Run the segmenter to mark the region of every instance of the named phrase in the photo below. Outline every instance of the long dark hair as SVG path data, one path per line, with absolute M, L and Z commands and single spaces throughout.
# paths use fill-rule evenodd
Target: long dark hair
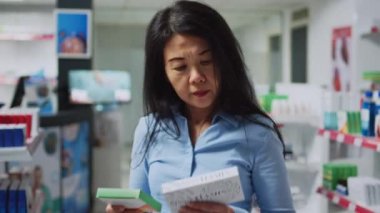
M 144 106 L 145 114 L 151 114 L 155 117 L 148 126 L 148 132 L 147 136 L 148 146 L 155 136 L 159 128 L 164 130 L 169 128 L 168 122 L 161 122 L 164 120 L 169 121 L 174 125 L 177 138 L 180 134 L 180 132 L 172 110 L 173 106 L 183 107 L 184 103 L 177 95 L 166 77 L 165 71 L 163 50 L 168 40 L 175 34 L 185 34 L 199 37 L 207 41 L 210 47 L 215 65 L 219 73 L 220 83 L 217 110 L 225 112 L 235 116 L 241 119 L 248 119 L 253 117 L 251 115 L 259 114 L 269 119 L 275 124 L 271 118 L 260 108 L 255 93 L 247 75 L 246 68 L 240 46 L 233 33 L 222 16 L 217 11 L 206 5 L 198 2 L 190 1 L 177 1 L 172 5 L 156 13 L 148 26 L 145 43 L 145 66 L 144 89 Z M 282 137 L 276 125 L 270 126 L 257 122 L 274 129 L 281 141 Z

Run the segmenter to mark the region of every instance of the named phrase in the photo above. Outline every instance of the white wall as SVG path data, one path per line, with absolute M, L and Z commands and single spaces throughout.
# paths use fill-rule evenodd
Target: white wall
M 308 36 L 308 82 L 314 84 L 327 85 L 331 85 L 332 73 L 331 45 L 332 43 L 332 32 L 333 28 L 345 26 L 353 26 L 352 30 L 355 31 L 355 0 L 320 0 L 318 1 L 310 1 L 310 14 Z M 352 59 L 351 74 L 356 73 L 355 66 L 356 61 L 355 58 L 355 51 L 352 51 Z M 355 50 L 355 42 L 353 42 L 352 50 Z M 354 37 L 351 41 L 355 41 Z
M 55 51 L 55 44 L 54 39 L 46 41 L 20 41 L 0 40 L 0 73 L 9 72 L 20 74 L 29 74 L 43 68 L 47 75 L 53 77 L 57 76 L 57 61 Z M 53 11 L 47 12 L 0 12 L 0 33 L 14 33 L 15 35 L 23 33 L 53 33 L 55 29 Z
M 0 77 L 6 77 L 11 79 L 15 79 L 21 75 L 28 75 L 33 74 L 40 70 L 44 70 L 46 75 L 49 77 L 56 77 L 58 72 L 57 69 L 57 60 L 55 50 L 55 42 L 53 38 L 52 40 L 42 41 L 26 41 L 4 40 L 0 40 Z M 0 34 L 8 34 L 19 35 L 23 33 L 53 33 L 55 25 L 54 23 L 53 10 L 49 12 L 0 12 Z M 5 86 L 2 81 L 0 84 L 0 101 L 9 104 L 13 95 L 14 84 L 6 85 Z
M 132 98 L 131 102 L 122 106 L 125 121 L 124 142 L 132 143 L 133 133 L 138 121 L 139 117 L 141 117 L 143 113 L 142 97 L 144 69 L 144 52 L 145 26 L 115 25 L 114 26 L 108 25 L 98 25 L 95 27 L 94 44 L 94 54 L 93 69 L 112 69 L 129 71 L 131 76 Z
M 93 166 L 95 169 L 93 177 L 93 190 L 100 186 L 117 187 L 127 187 L 129 174 L 129 170 L 131 146 L 133 138 L 133 134 L 139 118 L 143 115 L 143 105 L 142 101 L 143 89 L 144 63 L 144 50 L 145 26 L 117 25 L 96 25 L 94 33 L 94 52 L 93 69 L 112 69 L 129 71 L 131 78 L 131 85 L 132 101 L 121 106 L 122 122 L 122 137 L 120 143 L 116 145 L 99 148 L 94 148 L 93 159 L 94 157 Z M 96 200 L 95 207 L 95 212 L 99 212 L 104 211 L 104 204 Z
M 369 81 L 362 80 L 362 72 L 368 70 L 380 70 L 380 61 L 378 57 L 380 54 L 380 44 L 378 38 L 373 40 L 371 37 L 363 37 L 363 32 L 368 32 L 375 19 L 380 20 L 380 15 L 379 11 L 380 5 L 380 1 L 376 0 L 322 0 L 318 1 L 310 1 L 310 14 L 308 50 L 308 74 L 310 83 L 329 85 L 331 84 L 332 61 L 331 56 L 332 28 L 343 26 L 352 26 L 352 52 L 350 61 L 351 65 L 350 82 L 352 90 L 359 96 L 359 89 L 369 89 Z
M 269 82 L 269 36 L 272 35 L 281 33 L 281 15 L 277 14 L 270 17 L 257 24 L 249 26 L 245 26 L 235 30 L 235 34 L 241 45 L 245 59 L 246 64 L 249 70 L 250 76 L 255 84 L 265 84 Z M 279 71 L 280 73 L 283 71 Z
M 375 21 L 380 25 L 380 0 L 363 0 L 361 1 L 357 0 L 356 3 L 357 12 L 358 16 L 357 21 L 357 34 L 358 32 L 357 39 L 358 37 L 357 46 L 357 69 L 359 73 L 368 70 L 376 70 L 380 71 L 380 62 L 379 58 L 380 52 L 380 40 L 378 35 L 376 38 L 373 36 L 362 36 L 369 33 L 371 25 L 372 27 Z

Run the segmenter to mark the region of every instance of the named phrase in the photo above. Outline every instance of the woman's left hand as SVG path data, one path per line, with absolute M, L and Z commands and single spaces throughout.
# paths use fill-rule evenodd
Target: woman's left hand
M 234 211 L 227 205 L 223 203 L 213 202 L 202 201 L 198 201 L 196 202 L 191 202 L 181 207 L 181 208 L 179 211 L 179 213 L 197 213 L 201 212 L 224 213 L 233 213 Z

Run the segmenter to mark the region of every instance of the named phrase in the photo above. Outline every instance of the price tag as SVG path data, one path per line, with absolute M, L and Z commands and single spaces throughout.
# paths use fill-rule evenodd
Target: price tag
M 363 139 L 359 138 L 355 138 L 354 141 L 354 145 L 358 147 L 361 147 L 363 142 Z
M 349 203 L 348 210 L 353 211 L 355 211 L 356 207 L 357 206 L 353 203 Z
M 339 196 L 335 195 L 334 196 L 332 200 L 333 203 L 338 204 L 340 199 Z
M 330 139 L 330 132 L 329 131 L 325 131 L 323 134 L 323 135 L 326 139 Z
M 344 142 L 344 136 L 345 138 L 344 134 L 338 134 L 336 140 L 337 142 L 342 143 Z

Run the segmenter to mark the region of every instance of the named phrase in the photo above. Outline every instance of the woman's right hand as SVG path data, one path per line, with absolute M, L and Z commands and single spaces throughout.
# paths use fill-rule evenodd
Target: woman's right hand
M 136 209 L 129 209 L 124 206 L 118 205 L 114 205 L 108 204 L 106 207 L 106 213 L 140 213 L 149 212 L 153 211 L 147 206 L 143 206 L 142 208 Z
M 106 213 L 121 213 L 126 212 L 127 208 L 123 206 L 114 205 L 108 204 L 106 207 Z

